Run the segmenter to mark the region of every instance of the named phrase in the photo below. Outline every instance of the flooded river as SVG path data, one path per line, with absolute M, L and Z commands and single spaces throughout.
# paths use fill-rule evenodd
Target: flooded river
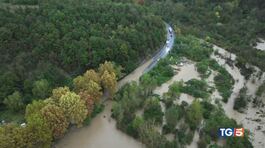
M 111 101 L 107 101 L 105 105 L 106 105 L 104 111 L 98 115 L 92 120 L 90 125 L 89 126 L 77 129 L 72 129 L 69 133 L 65 135 L 63 139 L 59 141 L 59 143 L 54 147 L 59 148 L 143 148 L 144 146 L 133 138 L 120 131 L 116 129 L 116 121 L 110 117 L 111 115 L 111 109 L 112 103 Z

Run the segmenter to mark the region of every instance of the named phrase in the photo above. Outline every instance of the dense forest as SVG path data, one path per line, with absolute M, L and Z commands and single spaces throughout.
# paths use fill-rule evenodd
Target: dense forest
M 53 1 L 5 1 L 14 4 L 37 4 L 34 8 L 23 5 L 25 7 L 6 7 L 0 8 L 0 107 L 1 110 L 5 110 L 9 103 L 19 101 L 22 110 L 24 104 L 27 104 L 36 99 L 43 99 L 50 95 L 52 88 L 65 85 L 72 87 L 72 78 L 82 73 L 89 68 L 94 68 L 106 60 L 110 60 L 114 62 L 116 66 L 122 68 L 122 73 L 127 73 L 131 71 L 143 60 L 158 49 L 165 40 L 165 26 L 161 18 L 153 15 L 145 8 L 138 5 L 116 3 L 106 0 L 80 1 L 73 1 L 69 0 L 65 1 L 59 0 Z

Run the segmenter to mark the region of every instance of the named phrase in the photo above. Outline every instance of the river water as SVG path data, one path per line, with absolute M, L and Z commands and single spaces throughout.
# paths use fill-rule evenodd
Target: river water
M 116 126 L 116 122 L 115 120 L 111 118 L 111 109 L 112 103 L 111 101 L 107 101 L 106 103 L 105 101 L 105 107 L 104 111 L 95 117 L 91 122 L 89 126 L 77 129 L 73 129 L 65 135 L 63 139 L 62 139 L 57 143 L 55 147 L 58 148 L 126 148 L 142 148 L 145 146 L 133 138 L 118 130 L 117 130 Z

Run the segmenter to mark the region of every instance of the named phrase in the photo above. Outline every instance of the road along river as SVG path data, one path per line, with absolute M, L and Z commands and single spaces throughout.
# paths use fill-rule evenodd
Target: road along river
M 76 129 L 71 129 L 64 137 L 64 138 L 59 141 L 55 144 L 55 148 L 114 148 L 141 148 L 145 146 L 140 143 L 133 138 L 120 131 L 116 128 L 116 122 L 111 117 L 111 112 L 112 102 L 108 100 L 105 104 L 105 108 L 103 112 L 98 115 L 92 120 L 90 125 L 82 128 Z M 167 42 L 155 56 L 141 65 L 131 73 L 124 78 L 118 82 L 118 88 L 121 88 L 125 84 L 131 81 L 138 81 L 141 75 L 150 70 L 156 65 L 159 59 L 165 57 L 168 53 L 173 47 L 175 36 L 168 31 L 173 29 L 166 23 L 167 37 Z

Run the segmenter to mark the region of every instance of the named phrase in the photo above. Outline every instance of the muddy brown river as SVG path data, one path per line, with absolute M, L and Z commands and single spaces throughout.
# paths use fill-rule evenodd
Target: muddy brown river
M 90 125 L 82 128 L 77 129 L 73 129 L 67 134 L 57 143 L 55 147 L 58 148 L 143 148 L 144 146 L 133 138 L 125 134 L 117 129 L 115 120 L 110 117 L 111 113 L 111 108 L 112 104 L 111 101 L 108 101 L 104 104 L 106 105 L 104 111 L 98 115 L 91 121 Z

